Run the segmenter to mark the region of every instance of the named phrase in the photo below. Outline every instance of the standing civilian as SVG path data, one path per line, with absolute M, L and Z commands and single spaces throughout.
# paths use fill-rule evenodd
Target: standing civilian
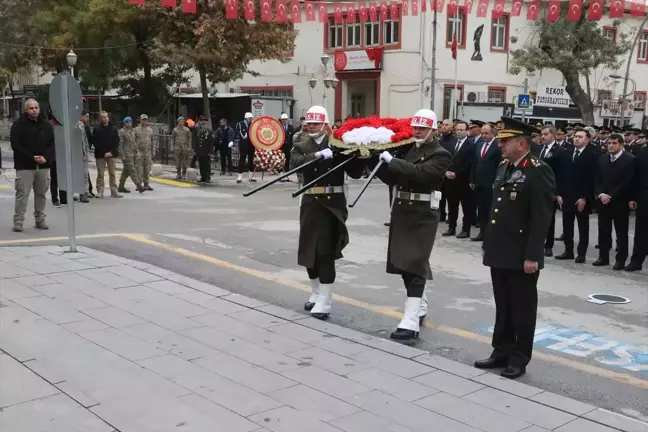
M 637 172 L 633 199 L 630 203 L 630 208 L 636 210 L 635 229 L 633 252 L 629 263 L 624 269 L 629 272 L 642 270 L 643 263 L 648 253 L 648 146 L 644 143 L 641 148 L 637 151 L 636 166 Z
M 220 121 L 220 126 L 215 133 L 216 147 L 220 153 L 221 175 L 225 175 L 226 171 L 227 170 L 231 176 L 233 169 L 232 166 L 232 160 L 231 149 L 234 145 L 234 141 L 236 137 L 236 133 L 232 128 L 228 126 L 226 118 L 222 118 Z
M 480 231 L 476 237 L 471 238 L 472 241 L 483 241 L 484 237 L 484 232 L 488 224 L 492 202 L 493 192 L 493 183 L 496 175 L 497 169 L 502 159 L 502 154 L 498 146 L 498 141 L 495 136 L 493 124 L 484 124 L 481 129 L 481 143 L 477 144 L 471 179 L 471 187 L 475 192 L 475 196 L 478 210 L 479 224 Z
M 284 171 L 286 172 L 290 170 L 290 157 L 293 144 L 294 128 L 289 122 L 287 114 L 283 113 L 280 117 L 281 122 L 284 130 L 285 135 L 284 142 L 282 148 L 281 148 L 285 156 L 285 160 Z M 287 178 L 281 181 L 287 182 L 291 182 L 290 178 Z
M 103 198 L 104 184 L 104 179 L 106 167 L 109 175 L 109 185 L 112 198 L 123 198 L 118 192 L 116 177 L 116 157 L 118 156 L 119 138 L 118 131 L 114 125 L 110 122 L 109 115 L 105 110 L 100 113 L 100 118 L 101 124 L 94 128 L 93 137 L 94 141 L 96 165 L 98 174 L 96 183 L 97 193 L 97 198 Z

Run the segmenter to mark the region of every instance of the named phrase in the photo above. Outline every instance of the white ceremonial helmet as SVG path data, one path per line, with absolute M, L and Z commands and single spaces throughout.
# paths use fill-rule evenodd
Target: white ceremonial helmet
M 324 107 L 320 106 L 313 106 L 307 111 L 304 123 L 322 123 L 329 124 L 329 119 L 327 111 Z
M 415 127 L 419 127 L 435 129 L 437 128 L 437 117 L 433 110 L 427 109 L 420 109 L 412 118 L 410 126 Z
M 244 116 L 244 119 L 252 119 L 253 117 L 252 113 L 250 112 L 246 112 Z
M 280 116 L 280 120 L 284 120 L 285 118 L 287 121 L 288 117 L 287 114 L 283 113 Z

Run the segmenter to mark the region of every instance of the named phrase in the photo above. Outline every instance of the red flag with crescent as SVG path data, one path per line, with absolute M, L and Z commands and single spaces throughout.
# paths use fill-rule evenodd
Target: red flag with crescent
M 272 0 L 260 0 L 261 12 L 261 17 L 262 21 L 266 21 L 267 22 L 272 21 Z
M 465 0 L 464 3 L 464 10 L 466 15 L 467 15 L 471 14 L 474 1 L 475 0 Z
M 569 5 L 569 9 L 567 17 L 567 21 L 578 21 L 581 19 L 582 13 L 583 0 L 570 0 Z
M 540 1 L 533 1 L 528 4 L 527 15 L 527 20 L 530 20 L 534 21 L 538 19 L 539 18 L 540 6 Z
M 245 0 L 244 16 L 246 20 L 254 20 L 255 18 L 255 5 L 254 0 Z
M 286 0 L 276 0 L 275 21 L 275 22 L 284 23 L 287 21 L 286 2 Z
M 442 13 L 445 5 L 445 0 L 432 0 L 435 9 L 432 10 L 436 10 L 438 13 Z
M 315 21 L 315 10 L 314 6 L 313 1 L 307 0 L 305 2 L 305 13 L 306 21 Z
M 358 2 L 358 13 L 361 24 L 362 23 L 366 22 L 367 18 L 367 9 L 364 2 L 360 2 L 359 4 Z
M 356 21 L 356 12 L 353 3 L 347 3 L 345 4 L 347 21 L 349 23 L 355 23 Z
M 422 13 L 427 11 L 427 0 L 420 0 L 419 3 L 420 8 L 420 12 Z
M 377 14 L 378 16 L 377 11 L 376 4 L 372 3 L 371 3 L 369 7 L 369 17 L 371 22 L 375 22 L 378 21 Z
M 447 14 L 450 15 L 456 15 L 458 11 L 458 0 L 449 0 L 448 6 L 447 9 Z
M 386 1 L 383 0 L 380 5 L 380 20 L 381 22 L 387 19 L 388 10 L 388 6 Z
M 587 18 L 589 20 L 599 20 L 602 18 L 603 14 L 604 0 L 592 0 L 589 5 L 588 9 Z
M 226 18 L 229 19 L 238 19 L 238 9 L 237 0 L 225 0 L 226 6 Z
M 623 18 L 624 14 L 625 6 L 625 0 L 612 0 L 609 10 L 609 18 L 613 19 L 622 18 Z
M 319 17 L 319 21 L 322 23 L 327 23 L 328 21 L 328 7 L 326 3 L 320 2 L 318 6 Z
M 196 0 L 182 0 L 182 9 L 183 13 L 189 13 L 196 14 L 197 12 Z M 141 4 L 144 4 L 143 0 Z
M 411 7 L 412 16 L 418 16 L 419 12 L 419 4 L 418 0 L 412 0 Z
M 492 12 L 492 18 L 494 19 L 498 19 L 503 17 L 504 15 L 504 10 L 505 0 L 495 0 L 494 5 Z
M 401 9 L 401 15 L 404 16 L 409 16 L 409 4 L 408 0 L 402 0 Z
M 392 20 L 396 20 L 399 19 L 399 8 L 398 3 L 397 3 L 394 1 L 392 1 L 390 5 L 390 17 Z
M 294 23 L 300 23 L 302 22 L 301 15 L 301 9 L 300 0 L 291 0 L 291 21 Z
M 636 17 L 643 17 L 646 15 L 647 5 L 645 1 L 646 0 L 632 0 L 630 6 L 631 16 Z
M 334 6 L 334 22 L 337 24 L 344 24 L 344 19 L 341 5 L 336 3 Z
M 522 7 L 523 5 L 523 1 L 521 0 L 513 0 L 511 11 L 511 16 L 516 17 L 520 16 Z
M 479 0 L 477 12 L 477 17 L 486 17 L 487 13 L 489 0 Z
M 555 22 L 560 18 L 561 6 L 561 1 L 559 0 L 550 0 L 548 4 L 547 19 L 547 20 L 551 22 Z

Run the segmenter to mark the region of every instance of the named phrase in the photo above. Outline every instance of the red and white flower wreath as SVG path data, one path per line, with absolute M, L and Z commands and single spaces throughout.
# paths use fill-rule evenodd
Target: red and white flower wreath
M 371 151 L 385 150 L 407 144 L 412 142 L 413 134 L 413 130 L 410 124 L 412 119 L 381 118 L 374 116 L 366 118 L 352 119 L 347 120 L 342 126 L 333 132 L 332 145 L 339 148 L 346 149 L 348 153 L 356 150 L 360 150 L 361 154 L 367 154 Z

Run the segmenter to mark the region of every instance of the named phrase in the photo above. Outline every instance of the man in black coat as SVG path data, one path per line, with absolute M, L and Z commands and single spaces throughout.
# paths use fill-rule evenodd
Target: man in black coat
M 460 203 L 463 211 L 462 229 L 456 237 L 461 239 L 470 237 L 470 231 L 472 222 L 475 218 L 475 205 L 474 192 L 470 187 L 470 177 L 475 157 L 475 144 L 468 136 L 468 123 L 459 120 L 455 126 L 455 133 L 457 140 L 454 148 L 450 149 L 452 156 L 452 164 L 448 171 L 445 175 L 444 186 L 447 196 L 448 210 L 448 230 L 441 235 L 446 236 L 451 236 L 456 234 L 457 221 Z
M 289 123 L 289 119 L 287 114 L 282 113 L 280 117 L 281 122 L 283 127 L 285 136 L 284 138 L 284 142 L 281 148 L 285 156 L 285 160 L 284 171 L 286 172 L 290 170 L 290 157 L 292 149 L 293 143 L 293 137 L 295 133 L 294 127 Z M 290 178 L 287 178 L 281 181 L 287 182 L 291 182 Z
M 625 268 L 626 271 L 636 271 L 641 270 L 646 257 L 648 254 L 648 145 L 644 144 L 639 150 L 636 150 L 636 174 L 634 184 L 634 191 L 630 207 L 636 210 L 635 229 L 633 251 L 630 262 Z
M 456 145 L 457 141 L 457 137 L 454 133 L 454 124 L 449 118 L 442 121 L 440 128 L 440 133 L 438 139 L 439 144 L 449 152 L 451 153 Z M 446 208 L 447 202 L 447 193 L 444 185 L 442 188 L 442 198 L 440 204 L 440 221 L 445 222 L 447 218 Z
M 483 245 L 483 264 L 490 267 L 496 308 L 496 319 L 492 340 L 493 352 L 489 358 L 475 362 L 475 367 L 483 369 L 505 368 L 501 375 L 513 379 L 524 374 L 532 354 L 537 312 L 537 282 L 544 263 L 543 245 L 553 209 L 555 190 L 555 182 L 552 169 L 531 153 L 531 135 L 535 127 L 511 118 L 503 117 L 504 127 L 500 133 L 499 147 L 505 159 L 498 168 L 493 187 L 494 203 Z
M 542 145 L 532 147 L 534 154 L 541 160 L 549 165 L 553 171 L 555 177 L 559 169 L 560 158 L 558 157 L 563 150 L 556 142 L 555 136 L 556 130 L 553 125 L 546 125 L 541 128 L 540 138 Z M 555 214 L 558 207 L 557 201 L 555 202 L 553 214 L 549 228 L 546 236 L 544 253 L 547 258 L 553 256 L 553 248 L 555 240 Z
M 206 116 L 201 115 L 199 117 L 197 125 L 194 129 L 195 153 L 198 160 L 200 176 L 199 182 L 206 183 L 211 183 L 211 154 L 214 150 L 214 133 L 209 127 Z
M 598 207 L 598 231 L 599 257 L 592 265 L 597 266 L 604 266 L 610 264 L 609 255 L 612 245 L 612 225 L 614 224 L 617 241 L 616 261 L 613 267 L 614 270 L 623 270 L 629 253 L 628 236 L 630 208 L 629 204 L 632 197 L 632 182 L 635 170 L 635 158 L 623 148 L 624 138 L 622 134 L 613 133 L 607 141 L 607 153 L 600 156 L 598 161 L 597 174 L 595 180 L 595 195 Z
M 10 132 L 10 139 L 16 173 L 15 182 L 15 209 L 13 219 L 13 232 L 22 232 L 27 207 L 31 190 L 34 189 L 34 209 L 35 225 L 37 229 L 47 230 L 46 216 L 44 212 L 47 200 L 46 195 L 49 182 L 50 167 L 55 158 L 54 132 L 50 124 L 40 113 L 39 103 L 33 99 L 28 99 L 25 103 L 25 110 L 23 114 L 12 126 Z
M 236 134 L 233 128 L 229 127 L 225 118 L 221 118 L 219 126 L 214 135 L 215 139 L 215 145 L 220 155 L 221 175 L 225 175 L 226 171 L 231 175 L 232 173 L 232 161 L 231 148 L 233 147 Z
M 93 132 L 93 139 L 95 154 L 96 165 L 98 174 L 96 184 L 97 194 L 97 198 L 103 198 L 104 184 L 104 178 L 106 167 L 109 174 L 109 185 L 111 192 L 111 197 L 116 198 L 123 198 L 118 192 L 118 188 L 116 180 L 116 158 L 118 157 L 119 139 L 119 134 L 117 128 L 110 122 L 109 115 L 105 110 L 100 113 L 100 125 L 96 126 Z
M 589 243 L 589 232 L 590 228 L 589 219 L 594 200 L 594 182 L 598 156 L 590 142 L 590 133 L 584 129 L 578 127 L 573 134 L 573 147 L 561 152 L 556 156 L 558 161 L 558 172 L 556 176 L 557 186 L 557 202 L 562 211 L 563 238 L 566 250 L 555 258 L 559 260 L 575 259 L 575 263 L 584 263 Z M 574 221 L 578 223 L 579 240 L 576 257 L 574 257 Z
M 497 169 L 502 159 L 502 155 L 498 146 L 498 141 L 495 136 L 493 124 L 486 124 L 482 125 L 481 141 L 476 147 L 471 176 L 471 187 L 475 192 L 475 196 L 478 210 L 479 224 L 480 231 L 476 237 L 470 239 L 474 241 L 482 241 L 484 237 L 484 231 L 488 224 L 493 195 L 492 190 Z

